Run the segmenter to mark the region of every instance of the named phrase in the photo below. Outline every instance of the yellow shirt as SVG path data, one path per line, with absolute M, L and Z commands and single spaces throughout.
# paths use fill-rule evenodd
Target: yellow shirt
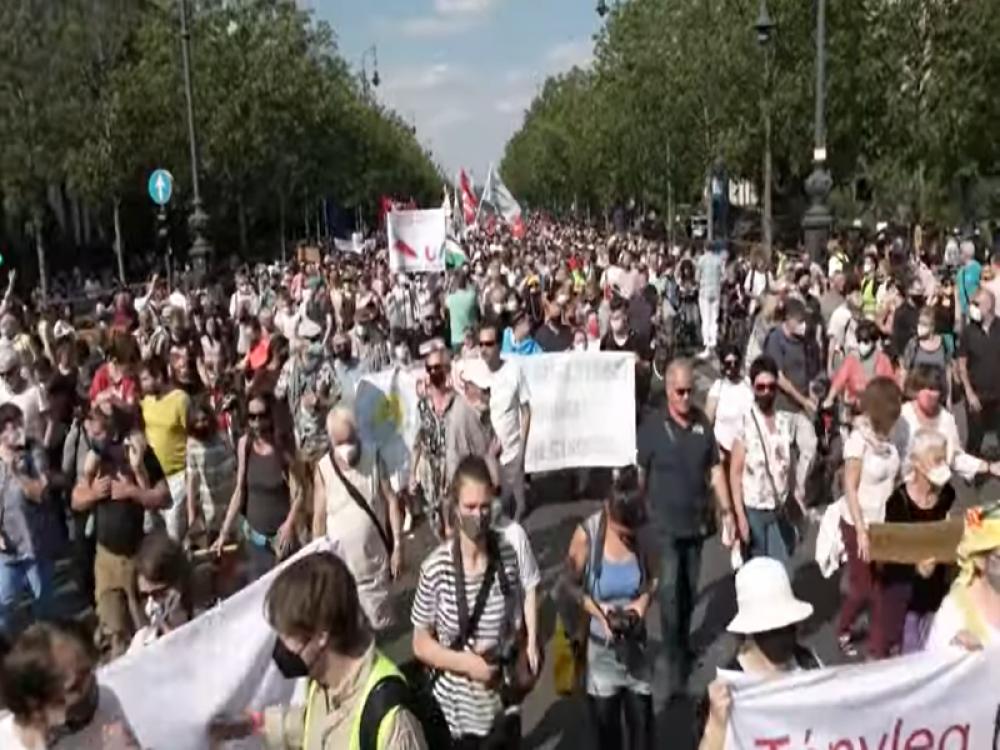
M 182 389 L 176 389 L 161 397 L 149 395 L 144 397 L 141 402 L 146 438 L 162 467 L 164 474 L 168 476 L 184 470 L 185 464 L 187 438 L 186 431 L 186 416 L 189 400 L 188 396 Z

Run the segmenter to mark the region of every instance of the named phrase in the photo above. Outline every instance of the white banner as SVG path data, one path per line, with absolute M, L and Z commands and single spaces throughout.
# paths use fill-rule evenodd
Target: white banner
M 124 656 L 102 669 L 98 676 L 104 694 L 98 719 L 108 727 L 121 720 L 130 725 L 142 748 L 200 750 L 209 750 L 208 725 L 217 716 L 235 717 L 248 708 L 256 710 L 269 705 L 288 704 L 297 684 L 282 677 L 271 660 L 275 636 L 264 616 L 264 599 L 278 569 L 274 570 L 214 608 L 137 653 Z M 327 540 L 316 541 L 300 552 L 296 557 L 332 548 Z M 227 748 L 257 749 L 264 746 L 256 739 L 240 743 L 228 743 Z
M 443 208 L 423 210 L 392 211 L 388 214 L 387 223 L 390 269 L 393 273 L 404 272 L 443 272 L 445 268 L 445 255 L 443 247 L 446 237 L 446 223 Z
M 580 467 L 617 467 L 636 463 L 635 355 L 627 353 L 574 352 L 517 357 L 517 361 L 525 374 L 531 398 L 531 420 L 526 455 L 526 471 L 530 473 Z
M 720 676 L 733 682 L 733 702 L 725 750 L 1000 750 L 1000 648 L 987 651 L 969 655 L 955 650 L 923 653 L 865 665 L 831 668 L 763 682 L 750 681 L 743 675 L 720 671 Z

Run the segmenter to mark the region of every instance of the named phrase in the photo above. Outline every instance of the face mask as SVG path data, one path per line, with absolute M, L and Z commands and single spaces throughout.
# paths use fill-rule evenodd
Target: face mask
M 739 372 L 739 367 L 738 363 L 727 364 L 728 363 L 723 366 L 723 373 L 728 379 L 733 380 L 737 379 Z
M 979 307 L 975 305 L 971 305 L 968 310 L 969 318 L 974 322 L 982 322 L 982 313 Z
M 930 483 L 936 487 L 942 487 L 949 482 L 952 474 L 950 467 L 945 464 L 938 464 L 926 473 L 927 478 Z
M 574 342 L 574 351 L 578 351 L 582 352 L 587 350 L 587 346 L 586 342 Z
M 773 391 L 768 393 L 757 393 L 754 395 L 755 403 L 761 412 L 767 414 L 773 411 L 776 395 Z
M 874 272 L 875 268 L 874 264 L 870 263 L 864 263 L 863 270 L 866 275 L 870 275 Z
M 334 449 L 336 455 L 345 463 L 349 466 L 355 466 L 360 458 L 360 445 L 355 441 L 336 445 Z
M 344 361 L 350 360 L 350 350 L 343 348 L 338 348 L 334 350 L 335 357 L 339 360 Z
M 858 345 L 858 350 L 861 357 L 866 359 L 871 355 L 874 350 L 875 346 L 874 342 L 860 342 Z
M 289 679 L 297 679 L 309 676 L 310 672 L 309 666 L 304 660 L 300 654 L 293 651 L 285 645 L 281 638 L 276 638 L 275 645 L 272 654 L 272 659 L 275 665 L 284 678 Z
M 615 333 L 621 333 L 625 331 L 626 327 L 625 321 L 621 320 L 612 320 L 610 323 L 611 330 Z
M 923 295 L 911 295 L 910 299 L 913 306 L 918 307 L 918 308 L 923 307 L 926 301 L 926 297 Z
M 490 507 L 483 507 L 476 513 L 469 515 L 459 512 L 458 517 L 458 524 L 461 531 L 467 538 L 474 542 L 478 542 L 484 539 L 490 528 L 491 524 L 491 511 Z
M 80 732 L 90 724 L 97 712 L 100 696 L 99 686 L 96 677 L 92 677 L 85 692 L 76 703 L 67 706 L 64 727 L 67 733 L 72 734 Z
M 772 664 L 779 665 L 787 664 L 794 656 L 796 644 L 796 635 L 794 627 L 786 627 L 781 629 L 758 633 L 753 635 L 754 642 Z
M 152 629 L 161 632 L 166 628 L 180 604 L 180 593 L 172 588 L 162 601 L 151 596 L 146 601 L 144 611 Z
M 931 326 L 922 323 L 917 325 L 917 334 L 918 338 L 923 339 L 929 338 L 932 334 L 933 330 Z
M 801 338 L 806 335 L 807 327 L 804 321 L 797 324 L 794 330 L 794 336 Z

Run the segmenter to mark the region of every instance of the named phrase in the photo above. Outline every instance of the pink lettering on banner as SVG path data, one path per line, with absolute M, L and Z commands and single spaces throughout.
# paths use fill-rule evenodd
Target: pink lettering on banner
M 849 739 L 839 739 L 835 744 L 831 743 L 828 750 L 854 750 L 853 742 Z
M 938 750 L 968 750 L 969 746 L 969 736 L 970 724 L 954 725 L 950 727 L 941 735 L 938 747 Z M 946 740 L 953 735 L 957 738 L 956 743 L 947 745 Z
M 790 743 L 790 739 L 787 735 L 783 737 L 768 739 L 755 739 L 754 746 L 758 748 L 765 748 L 768 750 L 778 750 L 781 748 L 789 747 Z
M 927 729 L 918 729 L 911 733 L 904 746 L 904 750 L 934 750 L 934 737 L 931 731 Z

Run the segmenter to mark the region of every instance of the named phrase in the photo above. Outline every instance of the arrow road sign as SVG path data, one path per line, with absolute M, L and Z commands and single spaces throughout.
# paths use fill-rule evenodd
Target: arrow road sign
M 148 182 L 148 192 L 153 202 L 157 205 L 164 206 L 169 202 L 172 195 L 173 187 L 173 178 L 170 172 L 164 169 L 157 169 L 150 174 Z

